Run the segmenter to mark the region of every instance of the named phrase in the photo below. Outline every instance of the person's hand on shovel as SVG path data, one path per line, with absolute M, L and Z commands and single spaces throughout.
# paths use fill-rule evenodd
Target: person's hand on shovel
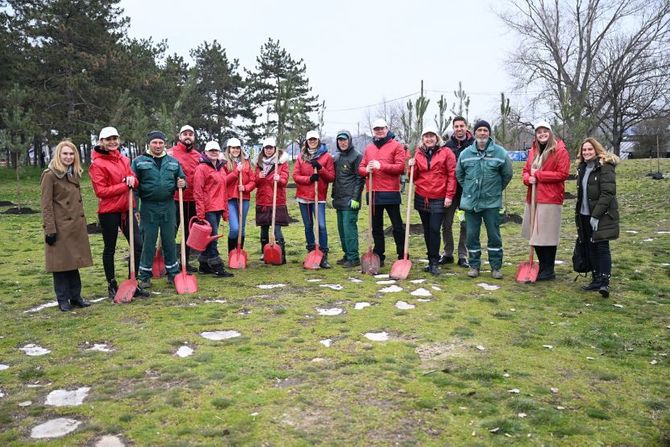
M 186 187 L 186 183 L 185 179 L 181 178 L 180 177 L 177 181 L 177 187 L 181 189 L 184 189 Z
M 280 181 L 280 177 L 279 174 L 274 174 L 273 179 L 273 181 L 277 182 Z
M 529 179 L 529 183 L 532 184 L 536 184 L 537 180 L 535 176 L 535 172 L 538 170 L 534 168 L 531 168 L 530 176 Z
M 126 176 L 128 177 L 124 177 L 122 181 L 124 183 L 129 187 L 127 188 L 134 188 L 136 184 L 136 180 L 134 176 Z

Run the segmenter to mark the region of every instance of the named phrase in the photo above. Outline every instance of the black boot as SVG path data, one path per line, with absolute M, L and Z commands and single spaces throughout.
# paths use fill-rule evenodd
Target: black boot
M 73 310 L 73 308 L 69 302 L 67 301 L 58 301 L 58 306 L 60 310 L 64 312 L 68 312 Z
M 260 241 L 261 247 L 261 254 L 260 261 L 264 261 L 264 250 L 265 246 L 269 243 L 269 240 L 270 239 L 261 237 Z
M 223 262 L 220 258 L 215 258 L 209 261 L 209 266 L 214 276 L 223 278 L 232 277 L 235 275 L 225 270 Z
M 80 296 L 78 296 L 78 297 L 70 299 L 69 302 L 71 306 L 83 308 L 85 307 L 89 307 L 91 304 Z
M 109 281 L 108 286 L 108 296 L 110 299 L 114 299 L 118 289 L 118 285 L 116 280 L 114 279 L 113 279 Z
M 285 240 L 283 239 L 279 239 L 275 242 L 281 247 L 282 258 L 281 259 L 281 265 L 286 264 L 286 253 Z
M 320 268 L 326 269 L 330 269 L 332 267 L 331 266 L 328 261 L 328 249 L 323 249 L 323 257 L 320 263 Z
M 206 261 L 199 260 L 199 265 L 198 272 L 200 273 L 207 274 L 212 273 L 211 267 L 209 265 Z
M 428 267 L 428 272 L 434 276 L 436 276 L 440 275 L 440 270 L 438 264 L 439 264 L 439 260 L 438 262 L 431 262 Z
M 228 251 L 229 253 L 237 248 L 237 239 L 235 238 L 228 238 Z
M 603 298 L 608 298 L 609 296 L 609 285 L 610 275 L 608 274 L 601 274 L 600 276 L 600 280 L 601 280 L 599 288 L 599 292 Z
M 599 289 L 601 285 L 601 276 L 599 272 L 593 270 L 592 275 L 592 279 L 590 284 L 583 286 L 582 285 L 582 290 L 587 291 L 594 291 L 599 290 Z

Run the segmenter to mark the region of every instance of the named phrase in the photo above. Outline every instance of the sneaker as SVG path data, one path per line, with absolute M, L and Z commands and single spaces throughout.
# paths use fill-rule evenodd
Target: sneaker
M 76 307 L 83 308 L 91 306 L 90 302 L 87 301 L 80 297 L 74 299 L 70 299 L 69 302 L 71 306 Z
M 475 278 L 479 276 L 479 268 L 471 267 L 467 273 L 468 276 L 472 278 Z
M 454 262 L 454 257 L 452 256 L 442 255 L 439 260 L 439 264 L 443 265 L 448 264 L 453 264 Z
M 344 265 L 347 261 L 346 257 L 342 257 L 342 258 L 336 261 L 336 264 L 339 265 Z
M 438 265 L 432 264 L 434 265 L 429 265 L 429 267 L 428 272 L 434 276 L 438 276 L 441 273 L 439 268 Z
M 136 297 L 143 298 L 147 298 L 150 296 L 150 292 L 147 290 L 143 289 L 143 288 L 138 286 L 133 296 Z
M 360 261 L 359 259 L 351 261 L 349 260 L 348 260 L 341 264 L 343 268 L 351 268 L 360 266 Z
M 464 268 L 468 268 L 469 267 L 469 263 L 468 263 L 467 259 L 463 258 L 459 258 L 457 265 Z
M 492 278 L 497 279 L 502 279 L 503 277 L 503 276 L 502 272 L 498 269 L 492 269 L 491 276 Z
M 151 283 L 151 279 L 149 278 L 145 278 L 147 279 L 140 279 L 139 284 L 138 283 L 139 288 L 146 289 L 151 288 L 152 284 Z

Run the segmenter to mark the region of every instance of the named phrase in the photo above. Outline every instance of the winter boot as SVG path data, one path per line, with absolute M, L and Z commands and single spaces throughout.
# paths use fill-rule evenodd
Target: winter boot
M 599 288 L 599 292 L 603 298 L 608 298 L 609 296 L 609 285 L 610 275 L 606 274 L 601 274 L 600 277 L 601 280 Z
M 118 289 L 118 285 L 116 280 L 114 279 L 113 279 L 109 281 L 108 286 L 108 296 L 110 299 L 114 299 Z
M 585 286 L 582 286 L 582 290 L 587 291 L 594 291 L 599 290 L 601 283 L 601 276 L 599 272 L 593 270 L 592 274 L 592 278 L 591 283 Z
M 235 275 L 225 270 L 223 262 L 220 257 L 219 257 L 208 260 L 208 262 L 210 269 L 214 276 L 223 278 L 232 277 Z
M 281 247 L 282 256 L 281 261 L 281 265 L 286 264 L 286 249 L 285 240 L 283 239 L 279 239 L 275 242 Z
M 199 260 L 199 265 L 198 272 L 200 273 L 207 274 L 212 273 L 212 270 L 208 263 L 205 261 Z
M 237 239 L 235 238 L 228 238 L 228 251 L 229 253 L 237 248 Z
M 63 312 L 68 312 L 73 310 L 73 306 L 66 300 L 67 301 L 58 301 L 58 305 L 59 309 Z
M 71 306 L 83 308 L 85 307 L 89 307 L 91 305 L 89 301 L 84 300 L 81 296 L 78 296 L 70 299 L 69 302 Z
M 261 237 L 260 241 L 261 247 L 261 254 L 260 261 L 264 261 L 264 248 L 269 242 L 269 238 L 265 238 Z
M 328 261 L 328 249 L 322 249 L 323 253 L 323 257 L 320 263 L 320 268 L 326 269 L 330 269 L 332 267 L 331 266 Z

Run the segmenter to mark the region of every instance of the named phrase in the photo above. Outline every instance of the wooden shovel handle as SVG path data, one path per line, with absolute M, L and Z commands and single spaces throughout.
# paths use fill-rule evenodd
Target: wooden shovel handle
M 319 246 L 319 224 L 318 211 L 319 213 L 318 206 L 318 180 L 314 183 L 315 205 L 315 210 L 314 208 L 315 217 L 314 221 L 315 223 L 314 227 L 315 239 L 315 245 L 318 250 Z M 317 168 L 314 168 L 313 171 L 314 174 L 318 174 Z
M 238 215 L 238 223 L 239 229 L 238 227 L 237 248 L 239 249 L 241 245 L 242 231 L 244 227 L 242 222 L 243 216 L 243 192 L 238 189 L 238 210 L 239 208 Z M 238 171 L 239 186 L 243 186 L 243 171 Z
M 273 190 L 272 213 L 270 233 L 270 243 L 273 247 L 275 244 L 275 238 L 274 231 L 276 215 L 276 206 L 277 192 L 278 186 L 277 181 L 273 179 Z M 278 151 L 275 147 L 275 163 L 273 177 L 278 174 L 278 158 L 279 156 Z
M 404 249 L 404 259 L 406 260 L 408 257 L 409 242 L 410 228 L 410 217 L 412 197 L 413 176 L 414 172 L 414 164 L 410 168 L 410 173 L 408 190 L 407 199 L 406 222 Z

